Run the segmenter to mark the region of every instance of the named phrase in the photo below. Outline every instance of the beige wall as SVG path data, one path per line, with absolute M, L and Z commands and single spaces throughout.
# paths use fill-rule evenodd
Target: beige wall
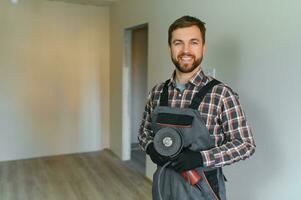
M 149 23 L 148 90 L 156 83 L 168 79 L 173 68 L 167 49 L 167 28 L 178 17 L 188 14 L 199 17 L 207 23 L 207 50 L 203 68 L 216 68 L 217 78 L 228 84 L 240 94 L 240 99 L 245 109 L 249 120 L 252 125 L 257 146 L 257 151 L 251 159 L 224 168 L 227 178 L 228 197 L 232 200 L 250 200 L 301 199 L 301 193 L 299 187 L 299 181 L 301 177 L 298 167 L 301 163 L 301 157 L 299 157 L 301 136 L 298 124 L 301 110 L 300 101 L 301 95 L 299 86 L 301 81 L 300 76 L 301 72 L 299 55 L 301 51 L 301 22 L 300 1 L 294 0 L 282 1 L 278 0 L 254 1 L 245 1 L 233 0 L 229 1 L 189 0 L 125 0 L 113 5 L 111 9 L 111 81 L 110 87 L 112 91 L 111 96 L 111 147 L 118 155 L 122 155 L 121 124 L 122 97 L 121 86 L 121 75 L 123 63 L 123 29 L 145 23 Z M 147 175 L 151 177 L 155 166 L 147 159 Z
M 109 146 L 109 8 L 78 5 L 58 2 L 32 0 L 20 1 L 18 5 L 13 5 L 7 0 L 0 0 L 0 7 L 0 150 L 0 160 L 9 160 L 49 155 L 98 150 Z

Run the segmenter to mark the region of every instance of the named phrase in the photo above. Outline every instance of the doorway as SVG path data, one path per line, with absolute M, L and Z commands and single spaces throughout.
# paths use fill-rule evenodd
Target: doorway
M 123 160 L 125 160 L 129 167 L 133 168 L 145 176 L 145 163 L 146 157 L 145 153 L 140 150 L 138 143 L 138 132 L 143 113 L 147 95 L 147 72 L 148 38 L 148 24 L 143 24 L 141 25 L 126 29 L 124 33 L 124 56 L 123 79 L 123 153 Z

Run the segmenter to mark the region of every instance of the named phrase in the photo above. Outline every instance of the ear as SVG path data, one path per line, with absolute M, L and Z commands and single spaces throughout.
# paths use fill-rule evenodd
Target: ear
M 168 50 L 170 57 L 172 55 L 171 48 L 170 44 L 169 46 L 168 44 Z
M 204 44 L 203 47 L 203 57 L 204 57 L 206 49 L 206 44 Z

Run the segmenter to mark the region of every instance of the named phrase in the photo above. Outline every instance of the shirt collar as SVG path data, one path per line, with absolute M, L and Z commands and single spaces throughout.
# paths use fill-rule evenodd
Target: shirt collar
M 195 73 L 195 74 L 187 81 L 191 84 L 195 86 L 201 87 L 207 84 L 207 83 L 209 79 L 204 73 L 202 69 L 201 69 Z M 176 71 L 175 69 L 170 79 L 169 85 L 173 85 L 171 86 L 176 87 L 176 79 L 175 77 Z

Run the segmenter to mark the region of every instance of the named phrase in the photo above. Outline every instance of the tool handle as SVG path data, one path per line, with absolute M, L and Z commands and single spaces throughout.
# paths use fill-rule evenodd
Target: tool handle
M 198 183 L 201 178 L 201 177 L 196 170 L 188 170 L 190 171 L 182 172 L 181 174 L 185 179 L 185 180 L 190 182 L 191 185 L 196 185 L 194 184 Z

